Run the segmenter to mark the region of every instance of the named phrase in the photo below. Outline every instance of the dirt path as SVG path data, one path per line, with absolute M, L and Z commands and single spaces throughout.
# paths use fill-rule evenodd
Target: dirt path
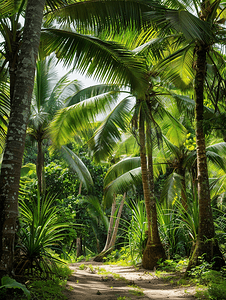
M 69 279 L 67 285 L 67 290 L 65 293 L 69 300 L 128 300 L 139 299 L 143 300 L 145 299 L 178 300 L 183 299 L 185 300 L 194 299 L 194 288 L 190 287 L 182 287 L 174 286 L 155 276 L 155 272 L 147 272 L 147 270 L 141 269 L 137 270 L 133 267 L 129 267 L 113 265 L 104 265 L 100 263 L 92 262 L 88 262 L 84 263 L 87 268 L 83 270 L 79 269 L 79 267 L 83 262 L 71 264 L 70 268 L 75 271 Z M 107 271 L 98 275 L 97 272 L 97 268 L 102 268 Z M 88 266 L 92 264 L 92 268 Z

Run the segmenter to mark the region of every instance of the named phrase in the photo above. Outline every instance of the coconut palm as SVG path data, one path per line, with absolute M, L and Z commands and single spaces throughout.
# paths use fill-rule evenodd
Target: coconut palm
M 41 1 L 37 2 L 32 0 L 28 0 L 25 18 L 26 19 L 23 32 L 23 42 L 20 49 L 20 54 L 18 59 L 17 78 L 11 103 L 11 112 L 9 120 L 7 136 L 4 154 L 1 168 L 0 185 L 0 203 L 1 209 L 0 228 L 0 271 L 10 273 L 13 268 L 14 239 L 17 226 L 16 221 L 18 213 L 18 196 L 20 172 L 22 161 L 26 131 L 26 125 L 28 121 L 34 80 L 36 61 L 38 51 L 43 11 L 45 1 Z M 36 18 L 33 18 L 33 12 L 34 8 L 36 12 Z M 1 14 L 2 19 L 5 14 Z

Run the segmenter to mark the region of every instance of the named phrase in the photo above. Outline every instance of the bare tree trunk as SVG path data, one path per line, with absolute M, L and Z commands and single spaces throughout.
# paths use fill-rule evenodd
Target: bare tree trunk
M 79 185 L 79 188 L 78 195 L 81 195 L 82 185 L 82 180 Z
M 116 209 L 116 195 L 114 195 L 113 198 L 112 206 L 111 210 L 111 214 L 109 226 L 108 230 L 107 237 L 104 249 L 101 251 L 104 252 L 108 249 L 108 245 L 109 245 L 112 234 L 114 220 L 114 216 Z
M 114 216 L 114 215 L 116 208 L 116 198 L 114 195 L 114 199 L 112 205 L 112 209 L 110 222 L 109 227 L 108 234 L 105 246 L 103 250 L 94 258 L 94 261 L 98 261 L 98 262 L 102 261 L 105 255 L 111 253 L 112 249 L 113 250 L 116 240 L 119 224 L 123 207 L 126 195 L 126 193 L 125 192 L 119 208 L 116 219 L 114 227 L 114 230 L 113 228 Z M 113 233 L 112 234 L 112 229 L 113 231 Z
M 126 193 L 124 193 L 123 198 L 121 201 L 117 216 L 115 223 L 114 229 L 112 235 L 111 240 L 108 246 L 108 248 L 114 249 L 113 248 L 115 244 L 118 230 L 118 229 L 121 216 L 124 204 L 125 199 L 126 197 Z
M 80 256 L 83 255 L 82 244 L 82 238 L 80 237 L 79 236 L 76 240 L 77 253 L 76 251 L 77 255 L 78 258 Z
M 40 38 L 41 27 L 45 0 L 28 0 L 25 18 L 25 22 L 23 36 L 23 41 L 19 58 L 16 81 L 9 122 L 5 149 L 3 159 L 0 178 L 0 270 L 1 274 L 6 273 L 10 274 L 13 269 L 14 245 L 15 237 L 15 233 L 17 229 L 16 221 L 18 216 L 18 198 L 20 174 L 25 141 L 26 131 L 30 110 L 30 104 L 33 90 L 36 62 Z

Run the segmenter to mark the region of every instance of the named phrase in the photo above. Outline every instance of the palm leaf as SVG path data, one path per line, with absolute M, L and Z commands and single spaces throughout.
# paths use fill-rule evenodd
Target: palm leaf
M 133 29 L 141 28 L 142 24 L 142 20 L 141 15 L 142 11 L 147 11 L 149 7 L 144 2 L 134 1 L 111 0 L 106 1 L 100 0 L 93 0 L 91 1 L 85 1 L 74 3 L 70 5 L 64 7 L 53 12 L 45 15 L 46 22 L 47 24 L 52 23 L 53 19 L 57 19 L 59 23 L 63 24 L 62 23 L 70 25 L 73 24 L 79 31 L 83 32 L 86 30 L 92 30 L 98 32 L 101 30 L 106 30 L 117 33 L 122 30 Z
M 134 57 L 132 53 L 117 43 L 108 41 L 103 41 L 91 36 L 79 34 L 74 32 L 56 29 L 46 29 L 42 31 L 42 39 L 48 53 L 56 52 L 57 57 L 67 65 L 72 65 L 82 73 L 97 80 L 115 84 L 119 84 L 122 86 L 129 86 L 131 90 L 143 95 L 146 88 L 145 74 L 146 74 L 145 66 L 141 58 Z
M 119 140 L 121 136 L 122 131 L 126 131 L 128 125 L 130 120 L 131 101 L 129 97 L 126 97 L 109 113 L 107 117 L 102 123 L 100 127 L 95 132 L 93 137 L 88 142 L 91 148 L 94 152 L 94 158 L 98 161 L 105 159 L 109 154 L 111 154 L 116 144 Z
M 95 119 L 99 114 L 104 113 L 111 108 L 110 105 L 116 101 L 110 92 L 107 93 L 101 94 L 91 98 L 82 101 L 68 107 L 66 107 L 57 112 L 53 120 L 50 125 L 50 133 L 52 137 L 53 142 L 56 147 L 66 144 L 77 134 L 82 130 L 90 127 L 91 123 L 95 122 Z M 74 100 L 78 100 L 79 94 L 77 99 L 75 95 L 71 101 L 73 102 L 77 102 Z M 83 95 L 87 95 L 85 91 Z M 82 91 L 80 95 L 82 97 Z
M 177 87 L 184 89 L 188 88 L 191 84 L 194 77 L 193 63 L 194 59 L 194 45 L 190 44 L 181 44 L 178 50 L 176 50 L 171 54 L 167 56 L 157 64 L 155 68 L 158 72 L 163 80 L 166 80 L 171 82 Z M 169 38 L 172 39 L 172 37 Z
M 62 146 L 61 151 L 63 155 L 63 156 L 68 163 L 71 169 L 75 171 L 73 172 L 76 172 L 79 178 L 84 184 L 87 190 L 90 189 L 91 186 L 93 186 L 93 181 L 89 171 L 88 170 L 85 165 L 77 155 L 71 150 L 67 147 L 66 146 Z
M 179 32 L 183 33 L 184 37 L 189 41 L 196 41 L 207 42 L 214 38 L 212 34 L 211 25 L 207 22 L 203 21 L 189 12 L 183 9 L 179 10 L 171 10 L 166 8 L 165 10 L 163 9 L 157 11 L 149 9 L 151 10 L 145 13 L 145 19 L 150 19 L 150 21 L 157 23 L 157 26 L 160 26 L 166 30 L 169 29 L 173 29 Z
M 82 203 L 84 202 L 90 204 L 91 208 L 89 213 L 90 213 L 98 219 L 101 218 L 102 221 L 107 232 L 109 225 L 109 221 L 106 215 L 105 215 L 100 203 L 98 199 L 99 198 L 97 198 L 93 196 L 87 196 L 87 197 L 82 199 L 81 202 Z
M 176 173 L 172 173 L 166 180 L 162 190 L 161 196 L 161 200 L 162 202 L 164 198 L 169 203 L 175 203 L 173 202 L 177 200 L 178 195 L 180 192 L 182 188 L 181 181 L 181 176 Z
M 105 187 L 104 194 L 104 202 L 107 207 L 111 205 L 114 194 L 122 194 L 126 192 L 134 186 L 141 183 L 142 181 L 141 170 L 141 166 L 123 174 L 112 181 Z
M 113 99 L 118 97 L 118 93 L 120 92 L 119 87 L 116 85 L 98 84 L 100 85 L 96 85 L 85 88 L 79 91 L 69 98 L 68 99 L 66 106 L 70 106 L 80 102 L 86 99 L 95 97 L 100 95 L 109 94 L 113 97 Z
M 130 157 L 120 161 L 114 165 L 109 168 L 105 176 L 104 181 L 104 187 L 108 185 L 111 182 L 126 172 L 127 172 L 138 167 L 140 167 L 140 157 Z
M 178 158 L 180 158 L 181 152 L 179 148 L 168 140 L 164 135 L 163 138 L 164 142 L 165 140 L 166 145 L 170 151 L 170 153 L 171 153 Z

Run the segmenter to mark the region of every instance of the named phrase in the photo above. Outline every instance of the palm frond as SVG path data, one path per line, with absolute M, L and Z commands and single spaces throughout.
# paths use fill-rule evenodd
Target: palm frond
M 104 187 L 108 185 L 111 182 L 126 172 L 127 172 L 138 167 L 140 167 L 140 157 L 130 157 L 120 161 L 109 168 L 105 176 L 104 181 Z
M 101 218 L 102 221 L 107 232 L 109 224 L 109 221 L 106 215 L 105 215 L 100 203 L 97 197 L 91 196 L 87 196 L 82 199 L 81 203 L 84 202 L 90 204 L 91 208 L 92 207 L 89 212 L 97 218 Z
M 74 32 L 56 29 L 46 29 L 42 31 L 42 38 L 48 53 L 55 52 L 59 60 L 63 61 L 65 65 L 71 65 L 82 73 L 97 80 L 113 84 L 118 84 L 122 86 L 128 86 L 137 93 L 143 95 L 146 88 L 147 83 L 145 79 L 146 70 L 142 59 L 134 56 L 131 52 L 127 50 L 122 46 L 114 42 L 106 42 L 91 36 L 79 34 Z
M 106 113 L 106 110 L 110 110 L 110 105 L 115 104 L 115 98 L 111 96 L 111 92 L 102 94 L 96 96 L 82 101 L 73 105 L 64 108 L 58 111 L 50 125 L 50 132 L 53 142 L 56 147 L 66 144 L 80 131 L 84 129 L 88 129 L 95 120 L 98 115 L 102 113 Z M 87 93 L 85 91 L 84 95 Z
M 163 138 L 163 139 L 166 145 L 172 154 L 178 158 L 180 157 L 181 153 L 179 148 L 177 148 L 179 147 L 169 141 L 164 135 Z
M 68 99 L 66 105 L 66 106 L 70 106 L 80 102 L 86 99 L 91 98 L 109 93 L 110 93 L 112 97 L 116 99 L 118 96 L 119 91 L 120 93 L 119 87 L 116 85 L 98 84 L 100 85 L 96 85 L 85 88 L 79 91 L 69 98 Z
M 107 207 L 111 205 L 114 194 L 122 194 L 126 192 L 134 186 L 142 182 L 141 169 L 141 167 L 138 167 L 127 172 L 118 177 L 114 180 L 109 183 L 105 188 L 104 193 L 104 202 Z
M 85 165 L 79 157 L 71 150 L 67 147 L 66 146 L 62 146 L 61 151 L 63 155 L 63 156 L 68 163 L 71 169 L 75 171 L 79 178 L 83 183 L 87 190 L 89 190 L 92 185 L 93 187 L 93 181 L 89 171 L 88 170 Z
M 153 22 L 157 23 L 157 26 L 162 26 L 165 30 L 169 29 L 173 29 L 179 32 L 183 33 L 184 37 L 189 41 L 193 41 L 198 40 L 201 42 L 207 42 L 214 38 L 212 34 L 211 27 L 209 23 L 202 20 L 197 17 L 184 9 L 176 10 L 172 9 L 171 10 L 166 8 L 165 10 L 163 9 L 157 11 L 149 9 L 151 10 L 145 13 L 145 19 L 148 19 Z
M 124 157 L 125 155 L 134 157 L 139 155 L 140 153 L 140 149 L 136 139 L 133 134 L 127 133 L 123 133 L 121 137 L 121 141 L 117 144 L 117 146 L 114 152 L 114 155 L 117 157 Z
M 126 131 L 130 120 L 131 101 L 129 96 L 120 101 L 119 103 L 108 115 L 106 119 L 102 122 L 101 126 L 95 132 L 93 137 L 88 142 L 91 148 L 94 152 L 94 157 L 98 162 L 104 159 L 110 154 L 111 154 L 116 144 L 120 139 L 122 131 Z
M 173 83 L 177 87 L 183 89 L 187 89 L 191 84 L 194 77 L 193 60 L 194 62 L 194 45 L 185 43 L 187 44 L 178 45 L 180 46 L 178 50 L 173 51 L 173 53 L 167 56 L 156 65 L 156 70 L 159 74 L 163 80 L 169 81 Z M 172 39 L 172 37 L 169 38 Z
M 162 190 L 161 196 L 161 200 L 162 202 L 165 198 L 167 202 L 171 204 L 175 202 L 173 201 L 176 201 L 180 192 L 182 188 L 181 181 L 181 176 L 176 173 L 172 173 L 166 180 Z
M 70 25 L 72 24 L 81 32 L 88 29 L 98 33 L 101 30 L 110 30 L 116 33 L 121 32 L 121 30 L 134 29 L 141 28 L 142 24 L 142 20 L 141 15 L 142 11 L 146 11 L 148 7 L 145 2 L 132 1 L 112 0 L 108 1 L 98 0 L 93 1 L 85 1 L 73 3 L 60 9 L 56 10 L 50 14 L 51 13 L 46 14 L 45 17 L 47 24 L 52 22 L 56 18 L 61 25 L 62 23 Z

